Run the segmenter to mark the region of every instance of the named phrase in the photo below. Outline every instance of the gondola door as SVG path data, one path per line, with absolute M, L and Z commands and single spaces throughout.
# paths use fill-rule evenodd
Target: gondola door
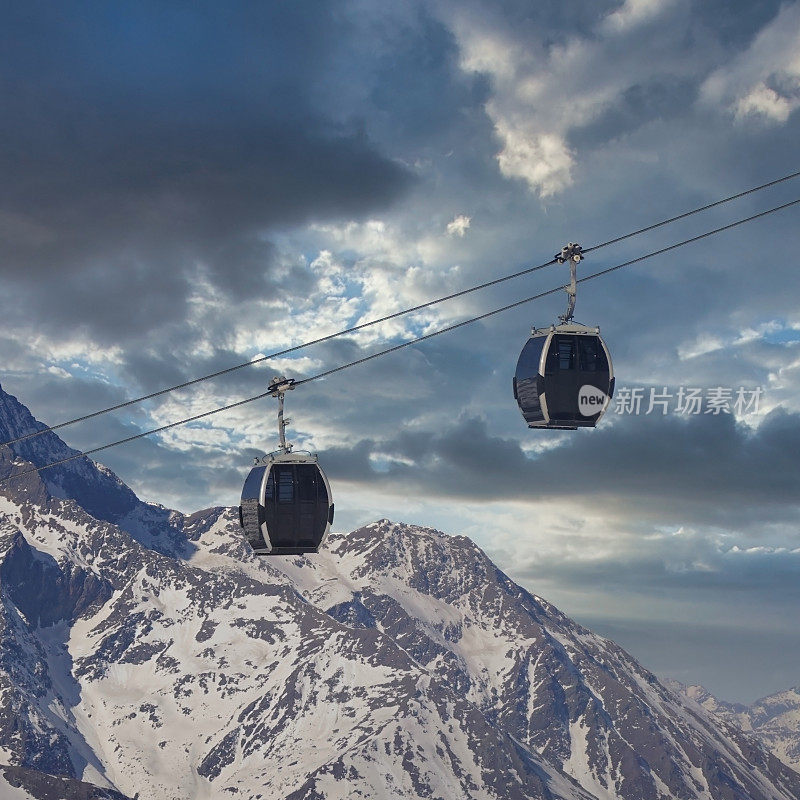
M 296 472 L 298 529 L 300 537 L 297 542 L 298 546 L 316 547 L 325 525 L 325 514 L 321 515 L 318 501 L 321 488 L 323 494 L 328 495 L 320 485 L 322 482 L 317 464 L 299 464 L 295 466 Z M 325 513 L 327 513 L 327 498 L 325 504 Z
M 613 388 L 610 384 L 610 365 L 602 342 L 599 336 L 577 336 L 578 350 L 578 378 L 579 390 L 585 386 L 593 386 L 605 395 L 610 396 L 613 392 Z M 596 423 L 606 407 L 590 406 L 581 410 L 581 418 L 587 422 Z M 591 413 L 593 409 L 596 413 Z
M 569 422 L 578 418 L 579 375 L 577 368 L 576 336 L 568 334 L 556 334 L 552 337 L 545 364 L 545 391 L 550 423 Z
M 271 490 L 274 501 L 271 505 L 272 513 L 272 519 L 268 518 L 267 522 L 272 548 L 289 547 L 295 547 L 294 533 L 297 528 L 297 510 L 295 494 L 294 466 L 290 464 L 273 464 L 268 482 L 267 493 Z
M 316 551 L 328 523 L 329 497 L 317 463 L 281 464 L 273 464 L 267 484 L 266 491 L 267 524 L 273 549 L 296 548 Z

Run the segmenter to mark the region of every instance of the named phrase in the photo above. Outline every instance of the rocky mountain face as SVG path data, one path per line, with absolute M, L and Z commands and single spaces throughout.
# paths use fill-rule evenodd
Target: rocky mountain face
M 233 510 L 216 508 L 186 516 L 142 502 L 111 473 L 82 458 L 37 475 L 0 483 L 0 766 L 0 796 L 177 800 L 216 798 L 308 800 L 408 798 L 542 800 L 696 800 L 800 800 L 800 776 L 739 730 L 671 691 L 615 644 L 583 629 L 545 601 L 514 585 L 470 540 L 384 520 L 331 540 L 319 556 L 256 559 L 243 541 Z M 0 480 L 65 450 L 53 433 L 0 452 Z M 0 390 L 0 442 L 36 424 L 23 406 Z
M 107 788 L 103 788 L 64 776 L 56 776 L 20 767 L 0 766 L 0 799 L 5 800 L 64 800 L 131 800 L 127 796 Z
M 180 515 L 162 506 L 143 502 L 109 469 L 86 458 L 77 458 L 38 474 L 16 479 L 13 488 L 18 496 L 27 492 L 32 503 L 53 498 L 74 500 L 85 512 L 96 519 L 113 523 L 121 527 L 150 549 L 176 556 L 188 556 L 193 549 L 181 532 Z M 10 448 L 0 448 L 0 479 L 10 474 L 75 456 L 77 451 L 69 447 L 52 431 L 13 444 Z M 27 408 L 0 386 L 0 443 L 46 429 L 44 424 L 35 419 Z
M 697 703 L 707 711 L 737 727 L 756 738 L 783 762 L 794 769 L 800 772 L 800 687 L 778 692 L 758 700 L 750 705 L 730 703 L 720 700 L 703 687 L 698 685 L 687 686 L 676 682 L 670 682 L 670 688 Z

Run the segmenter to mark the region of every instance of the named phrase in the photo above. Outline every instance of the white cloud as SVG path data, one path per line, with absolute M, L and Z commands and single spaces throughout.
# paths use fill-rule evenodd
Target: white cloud
M 783 7 L 774 20 L 761 31 L 748 49 L 730 64 L 718 69 L 706 80 L 701 89 L 701 101 L 707 105 L 721 105 L 740 122 L 750 118 L 773 124 L 784 124 L 800 106 L 800 4 L 794 3 Z
M 556 99 L 552 90 L 567 75 L 563 72 L 574 53 L 570 45 L 535 57 L 531 55 L 531 50 L 517 46 L 512 32 L 493 31 L 456 18 L 453 23 L 461 49 L 461 68 L 468 72 L 482 72 L 492 78 L 493 95 L 484 108 L 494 125 L 501 148 L 497 155 L 498 166 L 505 177 L 525 180 L 533 191 L 544 197 L 553 195 L 570 183 L 573 156 L 566 144 L 565 135 L 571 124 L 565 117 L 564 104 Z
M 326 275 L 336 288 L 338 302 L 326 305 L 347 313 L 340 321 L 339 329 L 371 321 L 450 293 L 461 282 L 461 267 L 452 264 L 454 243 L 440 234 L 443 225 L 448 236 L 462 238 L 471 224 L 471 217 L 458 213 L 448 224 L 440 217 L 405 227 L 384 219 L 311 226 L 321 249 L 311 266 L 321 275 Z M 355 334 L 354 338 L 363 346 L 390 339 L 410 338 L 473 311 L 470 298 L 463 298 L 382 323 Z M 346 268 L 340 267 L 346 253 L 348 262 Z M 320 326 L 318 319 L 313 326 L 318 330 Z
M 311 261 L 310 268 L 317 277 L 319 282 L 316 290 L 322 295 L 330 297 L 343 295 L 345 291 L 345 270 L 329 250 L 322 250 L 315 259 Z
M 757 85 L 744 96 L 738 99 L 733 105 L 735 117 L 740 120 L 748 116 L 758 116 L 781 123 L 785 123 L 791 114 L 800 104 L 800 96 L 791 98 L 780 95 L 777 91 L 767 86 L 762 82 Z
M 51 338 L 41 333 L 28 339 L 24 337 L 23 331 L 20 340 L 30 344 L 31 348 L 44 354 L 47 360 L 67 362 L 77 359 L 102 368 L 123 363 L 123 351 L 121 347 L 117 346 L 98 348 L 91 342 L 81 336 L 59 339 Z
M 461 66 L 465 71 L 486 73 L 502 80 L 511 80 L 515 77 L 518 63 L 522 57 L 524 51 L 508 41 L 507 37 L 501 32 L 484 29 L 480 36 L 472 35 L 471 25 L 455 20 L 460 30 L 462 41 L 467 37 L 469 47 L 462 48 L 461 59 Z
M 625 0 L 621 5 L 607 16 L 601 24 L 601 29 L 608 32 L 626 32 L 634 28 L 651 21 L 656 18 L 667 8 L 674 4 L 674 0 Z
M 216 426 L 211 427 L 185 426 L 179 426 L 161 434 L 163 444 L 173 450 L 183 453 L 199 448 L 210 451 L 216 450 L 229 451 L 230 432 L 228 428 Z
M 446 230 L 447 234 L 451 236 L 458 236 L 463 238 L 467 230 L 470 226 L 471 221 L 470 217 L 462 214 L 457 216 L 447 225 Z
M 395 235 L 386 221 L 378 219 L 369 219 L 363 222 L 351 221 L 341 224 L 312 224 L 308 229 L 323 234 L 332 244 L 344 249 L 349 249 L 381 255 L 394 259 L 402 258 L 406 251 L 401 240 Z
M 726 346 L 726 342 L 718 336 L 705 333 L 697 336 L 693 341 L 680 344 L 677 349 L 678 357 L 682 360 L 691 359 L 717 351 Z
M 699 64 L 675 56 L 675 38 L 685 34 L 680 24 L 657 30 L 647 45 L 635 28 L 679 5 L 679 0 L 628 0 L 602 20 L 590 35 L 566 34 L 552 41 L 552 33 L 526 30 L 526 36 L 500 19 L 474 18 L 452 6 L 448 23 L 453 30 L 460 48 L 460 67 L 466 72 L 481 72 L 491 80 L 491 96 L 484 106 L 500 145 L 496 160 L 503 176 L 525 181 L 531 190 L 543 198 L 557 195 L 574 182 L 580 154 L 570 143 L 570 134 L 590 124 L 624 100 L 626 91 L 649 82 L 695 74 Z
M 513 127 L 500 117 L 495 128 L 504 145 L 497 158 L 501 172 L 508 177 L 524 179 L 531 187 L 537 189 L 542 197 L 552 196 L 572 183 L 573 154 L 569 150 L 563 137 L 554 133 L 535 134 L 529 127 Z

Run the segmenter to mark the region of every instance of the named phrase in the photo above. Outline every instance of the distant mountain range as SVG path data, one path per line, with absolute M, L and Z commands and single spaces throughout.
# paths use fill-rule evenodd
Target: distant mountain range
M 757 738 L 786 764 L 800 772 L 800 688 L 796 687 L 788 690 L 775 693 L 760 699 L 749 705 L 730 703 L 718 699 L 702 686 L 698 685 L 687 686 L 673 680 L 668 685 L 675 691 L 697 703 L 712 714 L 729 722 Z
M 409 798 L 535 800 L 800 800 L 800 776 L 740 729 L 685 695 L 673 692 L 614 643 L 594 634 L 509 580 L 470 539 L 384 520 L 330 539 L 324 554 L 256 560 L 241 536 L 233 509 L 213 508 L 188 516 L 143 502 L 111 472 L 84 458 L 0 486 L 0 766 L 1 798 L 144 800 L 331 800 Z M 72 452 L 54 433 L 0 449 L 0 479 Z M 18 401 L 0 389 L 0 442 L 41 426 Z

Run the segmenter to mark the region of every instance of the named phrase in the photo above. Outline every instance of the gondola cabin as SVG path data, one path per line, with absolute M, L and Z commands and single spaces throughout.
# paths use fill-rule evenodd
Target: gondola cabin
M 614 389 L 613 368 L 610 355 L 598 328 L 570 322 L 547 328 L 533 330 L 519 357 L 513 383 L 514 396 L 529 428 L 572 429 L 595 426 L 609 405 Z
M 317 456 L 308 453 L 279 451 L 257 460 L 244 483 L 239 512 L 241 525 L 248 541 L 257 555 L 292 555 L 317 552 L 326 539 L 333 521 L 334 509 L 330 487 L 327 478 L 317 462 Z

